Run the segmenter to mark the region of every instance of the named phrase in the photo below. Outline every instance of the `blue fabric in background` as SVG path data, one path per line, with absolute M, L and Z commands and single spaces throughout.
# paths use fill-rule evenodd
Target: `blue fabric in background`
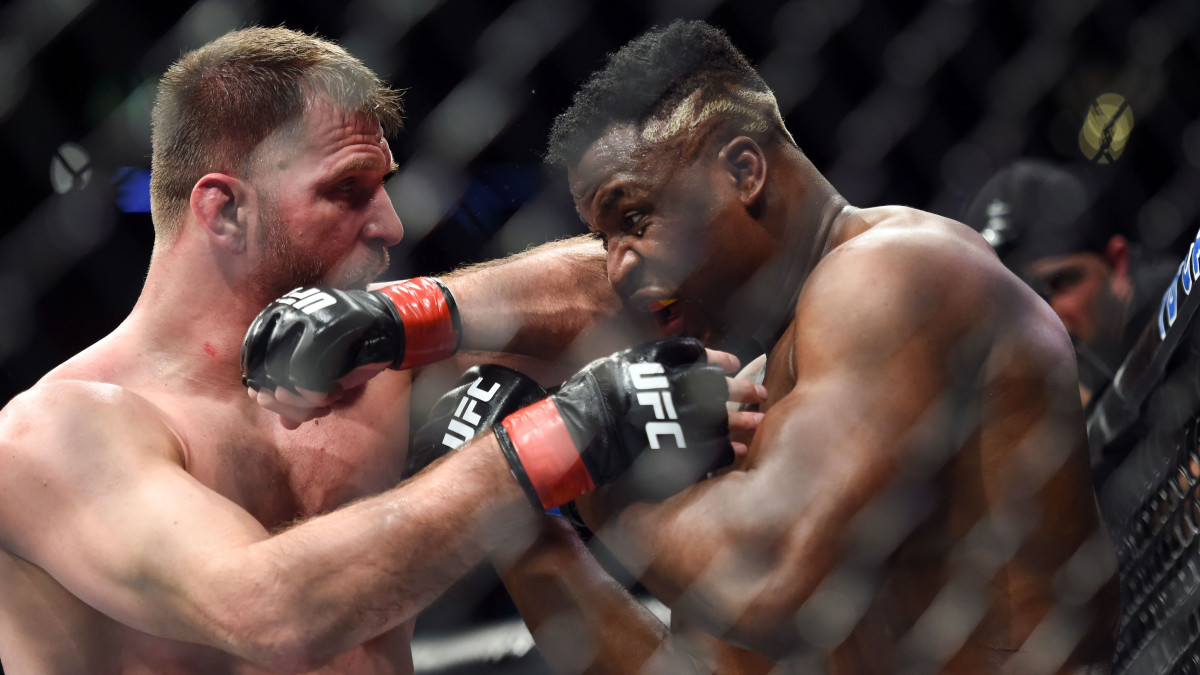
M 122 167 L 117 170 L 112 179 L 112 183 L 117 187 L 116 205 L 123 213 L 150 213 L 150 170 L 139 167 Z

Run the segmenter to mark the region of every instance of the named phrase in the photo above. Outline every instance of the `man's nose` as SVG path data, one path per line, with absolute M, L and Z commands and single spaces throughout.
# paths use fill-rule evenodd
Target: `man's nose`
M 364 230 L 364 237 L 369 240 L 379 240 L 386 246 L 393 246 L 401 241 L 404 231 L 403 225 L 388 194 L 381 187 L 375 199 L 376 206 Z
M 619 237 L 610 242 L 607 257 L 607 272 L 610 283 L 620 296 L 627 297 L 637 290 L 641 265 L 641 257 L 628 242 L 627 237 Z

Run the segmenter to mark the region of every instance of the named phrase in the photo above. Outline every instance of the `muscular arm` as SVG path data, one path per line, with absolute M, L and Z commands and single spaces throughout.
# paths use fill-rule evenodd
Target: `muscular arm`
M 562 519 L 545 516 L 538 538 L 530 548 L 510 564 L 497 564 L 505 586 L 534 637 L 540 651 L 556 672 L 617 673 L 638 673 L 669 636 L 667 627 L 600 567 L 568 525 Z
M 45 385 L 16 399 L 0 416 L 0 454 L 6 467 L 0 474 L 0 545 L 44 569 L 72 593 L 116 621 L 158 636 L 210 645 L 272 670 L 303 672 L 413 616 L 464 571 L 497 548 L 502 538 L 527 544 L 535 517 L 490 434 L 481 437 L 416 480 L 271 536 L 250 514 L 194 480 L 184 469 L 186 451 L 152 406 L 138 396 L 112 386 L 65 382 Z
M 638 342 L 606 277 L 602 248 L 589 236 L 548 243 L 504 259 L 479 264 L 439 277 L 454 297 L 461 329 L 459 351 L 452 358 L 454 331 L 436 329 L 421 345 L 439 354 L 440 362 L 421 361 L 420 369 L 437 371 L 425 381 L 449 381 L 471 366 L 486 363 L 503 364 L 528 373 L 546 385 L 558 384 L 590 360 Z M 290 303 L 271 303 L 251 327 L 243 351 L 245 376 L 252 378 L 247 393 L 262 406 L 279 414 L 287 429 L 326 414 L 347 390 L 352 390 L 392 365 L 393 354 L 385 350 L 380 358 L 360 359 L 365 338 L 345 339 L 339 325 L 362 329 L 364 317 L 388 326 L 395 319 L 363 308 L 362 298 L 343 298 L 342 310 L 314 318 L 289 318 L 300 323 L 285 329 L 263 316 L 292 310 Z M 337 336 L 338 344 L 334 349 L 319 340 L 299 341 L 272 336 L 292 329 Z M 435 326 L 449 325 L 451 312 L 431 312 L 416 310 Z M 407 349 L 404 339 L 385 343 L 398 349 Z M 299 379 L 296 364 L 309 374 Z M 374 291 L 398 282 L 373 285 Z M 375 347 L 386 342 L 374 337 Z M 420 308 L 423 301 L 405 305 Z M 294 384 L 295 391 L 278 384 Z M 304 351 L 294 353 L 299 343 Z
M 737 653 L 734 648 L 691 636 L 680 638 L 601 567 L 568 525 L 559 518 L 544 517 L 540 536 L 512 565 L 502 568 L 502 580 L 535 638 L 538 648 L 555 672 L 582 672 L 591 675 L 633 675 L 649 673 L 745 675 L 770 672 L 774 665 L 751 654 Z
M 968 372 L 978 356 L 963 347 L 980 318 L 972 316 L 988 267 L 969 250 L 948 255 L 900 242 L 887 248 L 847 246 L 832 253 L 815 272 L 799 301 L 789 345 L 795 368 L 795 386 L 770 407 L 752 442 L 745 468 L 704 482 L 659 505 L 638 503 L 610 515 L 602 495 L 583 501 L 584 516 L 630 569 L 644 569 L 643 582 L 662 600 L 710 632 L 769 655 L 784 655 L 804 644 L 795 614 L 834 570 L 862 521 L 859 517 L 922 452 L 943 449 L 947 407 L 961 393 L 953 389 L 952 373 Z M 881 563 L 890 551 L 887 544 L 873 555 Z
M 592 237 L 577 237 L 546 244 L 506 258 L 470 266 L 439 278 L 451 289 L 459 306 L 463 327 L 463 349 L 468 351 L 507 352 L 547 359 L 559 355 L 599 320 L 613 317 L 620 308 L 620 301 L 608 281 L 604 263 L 604 251 Z M 594 355 L 605 354 L 628 344 L 607 344 L 588 351 Z

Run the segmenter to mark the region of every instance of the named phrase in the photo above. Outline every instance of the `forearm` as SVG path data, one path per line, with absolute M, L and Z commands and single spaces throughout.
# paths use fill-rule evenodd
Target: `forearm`
M 556 672 L 584 672 L 594 674 L 635 674 L 643 672 L 710 672 L 676 647 L 667 626 L 602 568 L 567 524 L 559 519 L 545 516 L 540 535 L 534 544 L 501 573 L 504 583 L 530 629 L 542 654 Z M 580 664 L 581 655 L 586 655 L 587 661 Z
M 730 492 L 720 483 L 735 481 L 739 476 L 728 474 L 691 487 L 662 502 L 622 502 L 616 491 L 603 488 L 576 501 L 580 514 L 587 525 L 628 569 L 641 570 L 640 580 L 664 602 L 671 604 L 683 593 L 701 581 L 712 562 L 722 551 L 741 544 L 734 526 L 718 513 L 727 505 L 725 495 Z M 711 514 L 703 519 L 699 514 Z
M 616 504 L 610 491 L 602 490 L 576 500 L 585 521 L 628 568 L 641 571 L 641 581 L 672 610 L 712 634 L 771 657 L 784 657 L 803 644 L 795 615 L 840 564 L 861 513 L 900 471 L 892 461 L 898 454 L 885 450 L 896 435 L 845 432 L 847 428 L 862 429 L 857 417 L 844 418 L 839 407 L 812 406 L 801 396 L 789 396 L 775 403 L 759 425 L 745 460 L 734 470 L 699 483 L 660 503 Z M 829 400 L 846 400 L 841 391 L 826 391 Z
M 815 586 L 808 574 L 812 569 L 795 558 L 791 537 L 792 515 L 777 512 L 768 504 L 755 504 L 750 495 L 768 494 L 753 472 L 736 471 L 705 481 L 661 503 L 613 504 L 603 490 L 578 501 L 583 518 L 626 568 L 640 570 L 640 580 L 652 593 L 682 617 L 711 634 L 766 654 L 779 655 L 778 644 L 793 636 L 791 616 Z
M 561 353 L 588 328 L 599 320 L 616 315 L 621 304 L 607 279 L 603 248 L 591 237 L 577 237 L 549 243 L 507 258 L 468 267 L 439 277 L 451 290 L 459 307 L 463 330 L 462 349 L 495 352 L 503 351 L 550 358 Z
M 230 644 L 215 644 L 255 662 L 291 670 L 310 669 L 414 616 L 471 567 L 502 546 L 519 546 L 530 541 L 537 515 L 509 473 L 508 467 L 490 433 L 398 488 L 310 520 L 213 563 L 211 572 L 221 586 L 220 603 L 213 603 Z

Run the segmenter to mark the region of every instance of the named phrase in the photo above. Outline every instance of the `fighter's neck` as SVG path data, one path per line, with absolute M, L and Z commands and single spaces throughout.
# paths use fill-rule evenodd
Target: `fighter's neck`
M 123 339 L 134 342 L 146 357 L 157 359 L 172 371 L 194 374 L 196 382 L 211 383 L 216 387 L 235 386 L 240 389 L 240 348 L 246 329 L 268 300 L 251 296 L 241 287 L 234 286 L 213 262 L 211 256 L 181 256 L 165 255 L 156 257 L 152 263 L 140 296 L 132 312 L 119 330 Z
M 794 202 L 787 204 L 783 220 L 783 227 L 780 236 L 780 258 L 789 259 L 794 264 L 797 259 L 808 262 L 809 271 L 822 258 L 842 242 L 844 232 L 842 226 L 853 207 L 822 178 L 821 183 L 809 185 Z
M 768 352 L 790 323 L 803 285 L 816 264 L 838 243 L 842 226 L 851 208 L 846 201 L 805 159 L 794 174 L 780 186 L 776 221 L 779 244 L 774 255 L 763 264 L 732 306 L 740 308 L 741 316 L 735 318 L 734 325 L 751 327 L 748 338 L 759 351 Z

